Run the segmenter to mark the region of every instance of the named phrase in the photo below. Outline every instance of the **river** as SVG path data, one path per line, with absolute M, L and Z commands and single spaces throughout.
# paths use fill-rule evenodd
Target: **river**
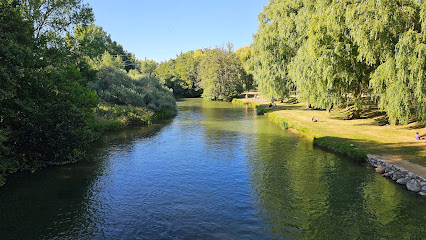
M 186 99 L 178 103 L 180 113 L 171 121 L 146 127 L 130 128 L 122 131 L 106 134 L 90 148 L 87 159 L 74 164 L 54 167 L 26 174 L 21 174 L 11 177 L 5 186 L 0 189 L 0 240 L 12 239 L 421 239 L 426 236 L 426 203 L 425 199 L 386 179 L 365 165 L 313 147 L 312 143 L 300 136 L 282 130 L 262 116 L 257 116 L 251 108 L 224 102 L 214 102 L 197 99 Z

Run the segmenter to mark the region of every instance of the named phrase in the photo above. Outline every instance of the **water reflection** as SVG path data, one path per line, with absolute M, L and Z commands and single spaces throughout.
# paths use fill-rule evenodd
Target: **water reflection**
M 144 128 L 129 129 L 106 135 L 92 147 L 90 158 L 76 164 L 47 169 L 30 175 L 15 177 L 0 192 L 0 239 L 232 239 L 374 239 L 379 238 L 402 239 L 421 239 L 426 233 L 424 226 L 426 209 L 425 201 L 394 183 L 389 182 L 378 174 L 364 166 L 352 161 L 312 147 L 311 143 L 272 124 L 264 117 L 258 117 L 252 108 L 217 102 L 189 99 L 179 103 L 180 110 L 178 116 L 171 122 Z
M 94 196 L 101 183 L 99 179 L 103 176 L 108 174 L 110 163 L 107 158 L 118 150 L 122 152 L 131 150 L 132 142 L 138 139 L 148 139 L 158 133 L 165 126 L 161 124 L 148 127 L 133 128 L 106 134 L 98 141 L 93 144 L 86 160 L 70 165 L 53 167 L 30 174 L 23 174 L 12 177 L 5 186 L 0 189 L 0 239 L 55 239 L 68 238 L 67 233 L 74 229 L 81 229 L 81 234 L 87 236 L 92 235 L 91 231 L 96 231 L 101 228 L 103 216 L 102 212 L 108 210 L 102 208 L 102 203 Z M 100 208 L 93 208 L 92 205 L 101 206 Z M 70 238 L 75 239 L 80 238 L 76 236 Z
M 290 134 L 281 134 L 276 131 L 270 132 L 266 123 L 258 119 L 254 124 L 256 138 L 250 138 L 255 141 L 248 142 L 249 171 L 251 178 L 253 191 L 257 199 L 259 217 L 270 223 L 267 230 L 271 232 L 275 238 L 316 239 L 370 239 L 378 236 L 391 239 L 420 239 L 425 232 L 424 227 L 415 227 L 411 230 L 411 226 L 421 226 L 421 222 L 425 220 L 426 208 L 423 201 L 416 196 L 414 198 L 400 186 L 390 182 L 364 166 L 350 160 L 313 148 L 312 144 L 306 141 L 301 141 Z M 414 214 L 406 220 L 406 212 Z M 403 223 L 408 220 L 411 224 Z

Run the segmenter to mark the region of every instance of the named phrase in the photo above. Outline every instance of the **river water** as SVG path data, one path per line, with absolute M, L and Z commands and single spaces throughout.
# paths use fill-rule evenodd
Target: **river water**
M 340 156 L 317 149 L 306 139 L 283 130 L 271 123 L 263 116 L 256 116 L 253 109 L 230 103 L 204 101 L 200 99 L 187 99 L 178 103 L 179 115 L 168 123 L 128 129 L 119 132 L 107 134 L 93 145 L 86 160 L 74 164 L 41 170 L 31 174 L 23 174 L 12 177 L 4 187 L 0 188 L 0 239 L 241 239 L 423 239 L 426 235 L 426 201 L 415 194 L 407 191 L 401 186 L 387 180 L 366 166 Z

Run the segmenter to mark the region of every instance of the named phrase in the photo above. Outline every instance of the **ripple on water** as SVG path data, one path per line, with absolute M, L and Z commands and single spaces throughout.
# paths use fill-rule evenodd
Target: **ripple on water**
M 426 233 L 424 226 L 426 209 L 424 200 L 406 191 L 399 185 L 389 182 L 363 165 L 333 154 L 314 148 L 311 143 L 272 124 L 263 117 L 256 116 L 251 108 L 246 109 L 227 103 L 203 101 L 198 99 L 191 99 L 180 102 L 180 112 L 171 123 L 143 128 L 133 128 L 105 135 L 102 141 L 93 147 L 90 159 L 76 164 L 37 172 L 30 176 L 11 180 L 0 194 L 0 230 L 2 239 L 228 239 L 372 239 L 380 238 L 401 239 L 421 239 Z

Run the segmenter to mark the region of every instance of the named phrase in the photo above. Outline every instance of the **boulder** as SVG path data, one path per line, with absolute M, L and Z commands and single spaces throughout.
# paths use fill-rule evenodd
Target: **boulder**
M 401 178 L 396 181 L 396 182 L 403 185 L 406 185 L 409 180 L 410 179 L 405 178 Z
M 411 191 L 418 192 L 421 190 L 420 182 L 418 180 L 412 179 L 408 181 L 406 185 L 407 189 Z
M 403 174 L 399 172 L 395 172 L 392 176 L 392 178 L 391 176 L 392 180 L 396 180 L 404 177 L 404 175 Z

